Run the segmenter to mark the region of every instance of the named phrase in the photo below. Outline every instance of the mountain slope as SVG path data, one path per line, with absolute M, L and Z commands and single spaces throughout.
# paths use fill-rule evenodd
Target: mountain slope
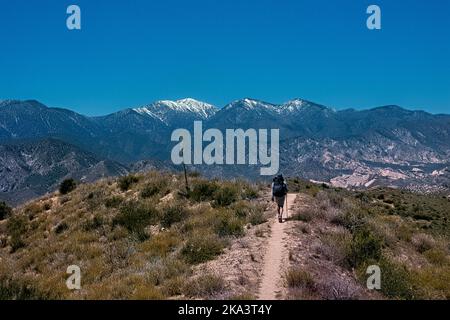
M 53 190 L 57 189 L 59 183 L 66 178 L 74 178 L 80 181 L 91 182 L 103 177 L 122 175 L 128 172 L 127 168 L 117 163 L 107 160 L 101 160 L 94 155 L 86 152 L 72 145 L 53 139 L 42 140 L 0 145 L 0 199 L 6 200 L 12 203 L 19 203 L 25 200 L 39 196 Z

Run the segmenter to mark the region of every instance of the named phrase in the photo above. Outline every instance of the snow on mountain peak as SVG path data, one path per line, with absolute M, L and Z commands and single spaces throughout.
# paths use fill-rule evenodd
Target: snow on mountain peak
M 140 108 L 132 109 L 141 114 L 145 114 L 159 119 L 164 122 L 167 122 L 169 118 L 175 114 L 185 113 L 189 114 L 193 114 L 200 117 L 202 119 L 206 119 L 213 115 L 218 109 L 213 105 L 190 98 L 186 98 L 175 101 L 167 100 L 163 100 L 157 101 L 149 105 Z
M 272 104 L 253 99 L 247 98 L 243 98 L 245 99 L 235 101 L 226 106 L 225 106 L 224 110 L 236 108 L 239 108 L 247 110 L 254 110 L 258 111 L 261 110 L 276 111 L 276 106 Z

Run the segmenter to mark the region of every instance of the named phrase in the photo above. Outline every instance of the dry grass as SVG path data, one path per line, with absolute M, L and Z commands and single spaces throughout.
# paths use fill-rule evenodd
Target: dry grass
M 229 244 L 232 238 L 242 236 L 246 232 L 245 225 L 262 223 L 264 208 L 252 200 L 258 192 L 258 188 L 244 182 L 224 182 L 219 180 L 212 182 L 214 191 L 194 187 L 198 185 L 212 186 L 210 182 L 198 176 L 190 178 L 196 194 L 191 197 L 184 195 L 183 176 L 153 171 L 149 173 L 99 181 L 93 184 L 81 184 L 68 195 L 54 194 L 15 209 L 13 216 L 3 223 L 8 236 L 1 239 L 0 254 L 2 265 L 0 269 L 0 297 L 4 298 L 119 299 L 161 299 L 184 295 L 206 298 L 219 293 L 224 286 L 217 277 L 208 275 L 198 280 L 196 284 L 190 279 L 194 265 L 213 259 Z M 67 267 L 73 264 L 80 266 L 82 273 L 82 291 L 69 291 L 65 286 Z

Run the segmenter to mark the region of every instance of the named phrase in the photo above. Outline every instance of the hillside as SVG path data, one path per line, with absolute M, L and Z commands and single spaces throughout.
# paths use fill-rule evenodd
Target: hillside
M 126 174 L 129 170 L 125 166 L 110 160 L 102 159 L 71 144 L 50 138 L 46 139 L 24 141 L 8 144 L 0 144 L 0 199 L 14 205 L 42 195 L 57 189 L 58 185 L 63 179 L 71 177 L 84 182 L 92 182 L 101 178 Z
M 207 180 L 194 173 L 189 176 L 190 192 L 186 194 L 183 176 L 155 171 L 82 185 L 67 195 L 55 193 L 16 208 L 11 216 L 0 222 L 0 298 L 49 299 L 252 299 L 265 296 L 263 290 L 277 290 L 268 294 L 280 299 L 450 299 L 450 226 L 448 219 L 450 200 L 443 196 L 431 195 L 424 196 L 394 189 L 378 188 L 360 192 L 355 192 L 314 184 L 297 179 L 290 179 L 290 217 L 282 224 L 275 223 L 274 212 L 267 186 L 250 184 L 242 181 Z M 378 293 L 365 288 L 365 269 L 372 263 L 382 268 L 382 289 Z M 77 264 L 82 270 L 82 290 L 70 291 L 65 287 L 66 267 Z M 282 267 L 274 275 L 267 266 L 276 260 Z

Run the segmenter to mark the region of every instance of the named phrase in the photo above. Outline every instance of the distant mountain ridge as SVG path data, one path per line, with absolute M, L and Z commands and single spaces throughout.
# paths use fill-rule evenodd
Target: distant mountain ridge
M 73 178 L 85 182 L 91 182 L 101 178 L 126 174 L 129 170 L 124 166 L 109 160 L 100 159 L 94 155 L 68 143 L 53 139 L 42 139 L 42 140 L 18 142 L 14 144 L 6 144 L 0 145 L 0 198 L 12 203 L 16 203 L 36 197 L 56 189 L 60 181 L 66 178 Z
M 150 161 L 150 168 L 154 163 L 165 164 L 170 158 L 170 152 L 174 144 L 170 140 L 170 133 L 177 128 L 191 128 L 195 120 L 203 121 L 203 128 L 217 128 L 223 130 L 230 128 L 280 129 L 281 171 L 287 175 L 295 175 L 344 187 L 363 187 L 380 185 L 397 186 L 423 191 L 446 190 L 449 184 L 450 152 L 450 115 L 435 115 L 422 111 L 412 111 L 396 106 L 384 106 L 366 110 L 337 110 L 302 99 L 294 99 L 282 104 L 275 104 L 248 98 L 237 100 L 221 108 L 189 98 L 175 101 L 164 100 L 98 117 L 87 117 L 66 109 L 50 108 L 35 100 L 22 101 L 8 100 L 0 102 L 0 144 L 14 144 L 26 139 L 54 139 L 77 147 L 80 153 L 87 152 L 101 161 L 109 160 L 128 168 L 146 168 L 142 161 Z M 201 166 L 196 168 L 211 176 L 259 178 L 256 168 L 244 166 Z M 2 176 L 1 184 L 16 180 Z

